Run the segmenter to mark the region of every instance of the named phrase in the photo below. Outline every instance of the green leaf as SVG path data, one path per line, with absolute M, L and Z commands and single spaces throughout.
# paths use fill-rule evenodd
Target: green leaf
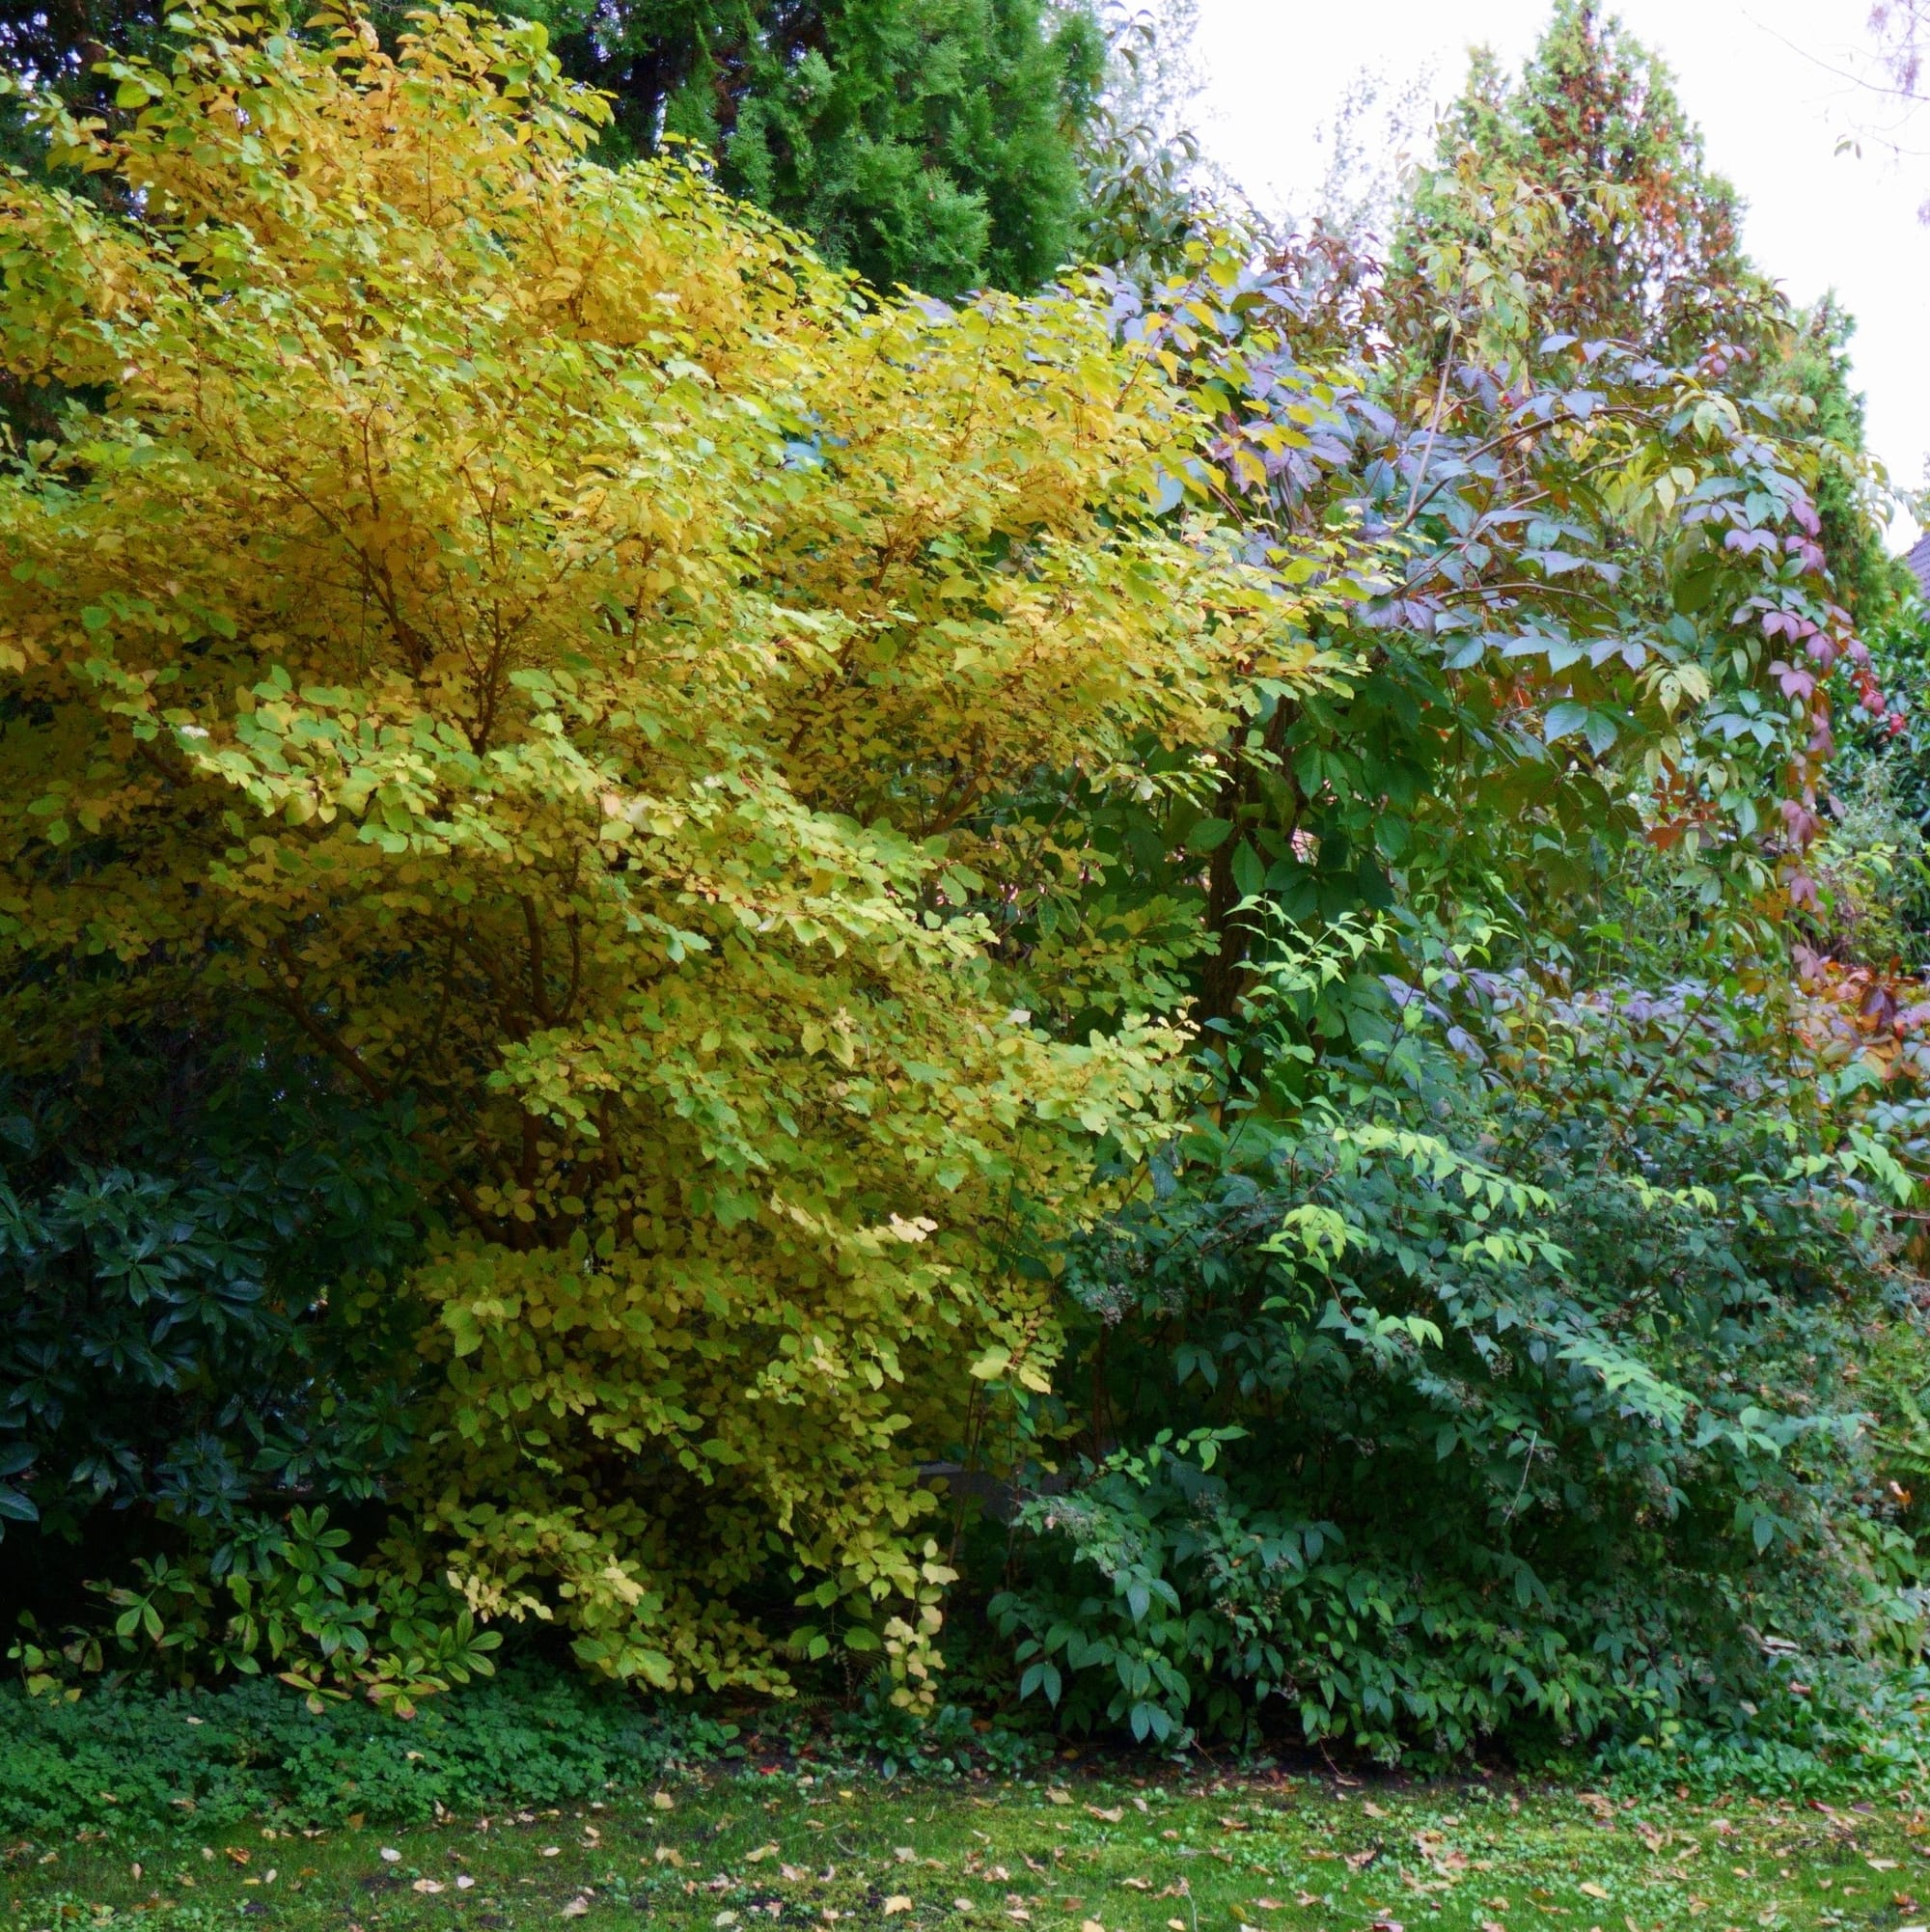
M 1543 736 L 1546 743 L 1553 744 L 1585 729 L 1589 714 L 1586 706 L 1573 701 L 1563 701 L 1550 707 L 1545 716 Z

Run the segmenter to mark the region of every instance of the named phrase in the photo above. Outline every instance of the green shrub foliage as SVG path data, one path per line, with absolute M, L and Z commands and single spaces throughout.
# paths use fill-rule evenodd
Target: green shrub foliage
M 216 1832 L 266 1814 L 290 1827 L 338 1827 L 352 1818 L 406 1824 L 450 1811 L 582 1803 L 638 1787 L 673 1767 L 731 1753 L 734 1729 L 712 1720 L 662 1711 L 596 1689 L 573 1674 L 524 1667 L 458 1696 L 427 1704 L 409 1724 L 363 1705 L 337 1702 L 316 1711 L 296 1693 L 270 1681 L 160 1696 L 133 1687 L 99 1692 L 75 1701 L 0 1692 L 0 1831 L 46 1838 L 103 1824 L 118 1832 Z
M 1120 1446 L 1085 1455 L 1074 1489 L 1027 1503 L 1028 1580 L 993 1604 L 1034 1691 L 1081 1725 L 1125 1724 L 1139 1736 L 1244 1732 L 1276 1711 L 1309 1738 L 1337 1737 L 1391 1757 L 1413 1746 L 1459 1753 L 1497 1732 L 1557 1740 L 1653 1732 L 1667 1720 L 1736 1725 L 1752 1704 L 1776 1717 L 1845 1661 L 1905 1654 L 1916 1639 L 1915 1554 L 1882 1510 L 1855 1366 L 1874 1336 L 1905 1314 L 1875 1235 L 1901 1178 L 1888 1143 L 1921 1127 L 1921 1107 L 1877 1127 L 1783 1034 L 1765 991 L 1703 979 L 1575 989 L 1555 974 L 1473 970 L 1451 950 L 1418 949 L 1420 968 L 1352 1013 L 1347 1046 L 1308 1068 L 1309 1040 L 1336 1005 L 1331 960 L 1291 953 L 1268 973 L 1222 1063 L 1216 1105 L 1151 1173 L 1144 1199 L 1070 1258 L 1069 1291 L 1088 1316 L 1091 1436 Z
M 269 1064 L 259 1042 L 214 1043 L 155 1032 L 133 1047 L 110 1035 L 10 1090 L 0 1136 L 0 1467 L 40 1473 L 33 1494 L 0 1489 L 0 1516 L 35 1522 L 57 1543 L 99 1534 L 100 1518 L 128 1515 L 223 1545 L 263 1533 L 262 1515 L 298 1501 L 362 1502 L 375 1497 L 411 1440 L 413 1316 L 407 1306 L 372 1291 L 416 1243 L 414 1161 L 394 1121 L 344 1104 L 310 1063 Z

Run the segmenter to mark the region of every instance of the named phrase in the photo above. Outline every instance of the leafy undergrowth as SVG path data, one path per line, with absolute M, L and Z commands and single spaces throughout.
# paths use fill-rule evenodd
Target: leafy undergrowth
M 518 1669 L 429 1701 L 408 1722 L 360 1701 L 328 1702 L 316 1710 L 277 1681 L 254 1678 L 214 1691 L 160 1693 L 138 1685 L 94 1691 L 72 1702 L 0 1688 L 0 1835 L 47 1836 L 104 1827 L 117 1839 L 179 1826 L 216 1831 L 254 1818 L 298 1827 L 424 1820 L 447 1812 L 484 1809 L 515 1792 L 524 1806 L 578 1803 L 645 1785 L 672 1770 L 742 1754 L 735 1727 L 695 1713 L 655 1710 L 569 1672 Z
M 147 1932 L 191 1932 L 248 1919 L 290 1931 L 503 1932 L 567 1919 L 756 1932 L 758 1927 L 1026 1928 L 1026 1932 L 1226 1932 L 1312 1927 L 1643 1932 L 1671 1927 L 1902 1927 L 1930 1915 L 1930 1815 L 1908 1793 L 1848 1808 L 1738 1799 L 1710 1805 L 1506 1785 L 1497 1779 L 1411 1786 L 1344 1778 L 1089 1778 L 1063 1763 L 1039 1780 L 893 1780 L 753 1764 L 723 1777 L 684 1780 L 621 1802 L 452 1817 L 419 1828 L 174 1830 L 149 1845 L 96 1831 L 0 1846 L 0 1924 L 25 1932 L 134 1920 Z

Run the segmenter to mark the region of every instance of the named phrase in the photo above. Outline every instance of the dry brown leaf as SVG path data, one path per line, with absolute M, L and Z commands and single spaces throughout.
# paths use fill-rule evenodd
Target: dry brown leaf
M 1085 1808 L 1089 1815 L 1103 1822 L 1114 1823 L 1121 1822 L 1123 1817 L 1123 1807 L 1117 1807 L 1103 1808 L 1089 1804 Z
M 1598 1900 L 1606 1900 L 1610 1895 L 1607 1890 L 1597 1882 L 1584 1881 L 1578 1888 L 1583 1894 Z
M 893 1916 L 909 1912 L 913 1909 L 913 1902 L 907 1894 L 892 1894 L 884 1900 L 883 1911 L 886 1916 Z
M 1122 1888 L 1142 1891 L 1149 1891 L 1152 1888 L 1149 1879 L 1137 1876 L 1130 1876 L 1117 1881 Z
M 774 1842 L 768 1842 L 746 1855 L 744 1862 L 748 1864 L 754 1864 L 779 1855 L 779 1846 Z
M 1388 1814 L 1384 1809 L 1371 1801 L 1364 1801 L 1363 1808 L 1367 1816 L 1377 1819 L 1384 1819 Z

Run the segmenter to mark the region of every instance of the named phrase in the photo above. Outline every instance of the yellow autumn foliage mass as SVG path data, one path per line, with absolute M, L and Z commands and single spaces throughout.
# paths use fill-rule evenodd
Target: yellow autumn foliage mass
M 1016 950 L 1000 922 L 1104 871 L 1067 801 L 1207 771 L 1253 680 L 1317 677 L 1302 608 L 1199 522 L 1178 528 L 1151 508 L 1204 436 L 1150 352 L 1116 346 L 1103 309 L 1075 292 L 961 307 L 874 298 L 675 160 L 608 171 L 580 152 L 600 105 L 565 88 L 537 29 L 427 14 L 392 58 L 363 22 L 206 12 L 173 70 L 120 67 L 121 129 L 56 124 L 56 159 L 106 183 L 87 196 L 14 172 L 0 187 L 0 349 L 14 395 L 45 429 L 12 448 L 0 486 L 0 950 L 13 1060 L 44 1059 L 95 1002 L 184 1001 L 264 1015 L 379 1101 L 407 1100 L 440 1216 L 416 1279 L 442 1392 L 382 1559 L 399 1574 L 447 1579 L 482 1618 L 555 1617 L 593 1667 L 660 1684 L 784 1685 L 778 1639 L 746 1596 L 773 1559 L 889 1649 L 907 1697 L 927 1671 L 942 1584 L 916 1464 L 962 1440 L 987 1380 L 1044 1389 L 1055 1350 L 1044 1243 L 1090 1207 L 1094 1146 L 1142 1145 L 1181 1080 L 1171 931 L 1126 918 Z

